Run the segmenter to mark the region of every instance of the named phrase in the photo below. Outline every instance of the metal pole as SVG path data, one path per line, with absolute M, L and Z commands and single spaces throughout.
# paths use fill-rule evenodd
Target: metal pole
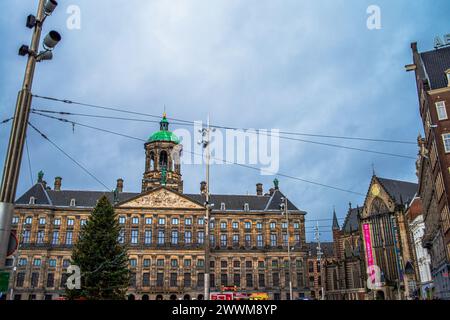
M 323 269 L 321 263 L 321 259 L 323 252 L 322 254 L 320 239 L 319 224 L 317 221 L 316 230 L 316 239 L 318 244 L 317 251 L 317 255 L 318 265 L 320 269 L 321 283 L 322 284 L 323 284 L 324 278 L 322 277 Z M 324 288 L 321 284 L 321 292 L 322 290 L 321 300 L 325 300 L 325 297 Z
M 13 266 L 12 271 L 12 284 L 10 290 L 10 300 L 14 300 L 14 288 L 16 279 L 18 262 L 19 255 L 19 251 L 21 247 L 21 244 L 24 238 L 26 222 L 25 219 L 22 224 L 22 229 L 20 233 L 18 233 L 18 247 L 14 256 Z
M 7 250 L 11 231 L 11 224 L 14 208 L 14 204 L 19 176 L 22 157 L 32 97 L 31 91 L 36 63 L 36 57 L 34 53 L 38 52 L 44 17 L 44 0 L 39 0 L 38 10 L 36 17 L 38 21 L 34 29 L 30 49 L 31 53 L 28 58 L 22 89 L 18 94 L 15 113 L 12 126 L 11 131 L 8 149 L 4 166 L 3 176 L 0 193 L 0 269 L 5 266 Z
M 210 300 L 210 238 L 209 232 L 210 226 L 210 172 L 210 149 L 209 145 L 210 141 L 210 129 L 209 114 L 208 116 L 207 123 L 207 127 L 203 134 L 206 134 L 206 138 L 203 143 L 204 143 L 206 155 L 206 206 L 205 245 L 205 271 L 204 284 L 205 300 Z
M 288 265 L 289 271 L 288 269 L 289 277 L 289 284 L 290 300 L 293 300 L 293 292 L 291 266 L 291 257 L 290 238 L 290 226 L 289 215 L 288 204 L 288 200 L 286 197 L 284 206 L 288 227 L 287 225 L 287 235 L 288 255 Z

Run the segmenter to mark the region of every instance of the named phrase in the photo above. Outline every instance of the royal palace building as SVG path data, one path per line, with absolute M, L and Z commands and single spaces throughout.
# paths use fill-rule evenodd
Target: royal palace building
M 124 192 L 124 181 L 119 178 L 115 192 L 77 191 L 63 190 L 61 177 L 56 177 L 53 189 L 48 186 L 41 173 L 37 183 L 16 201 L 13 225 L 20 242 L 19 250 L 7 260 L 10 267 L 16 267 L 10 279 L 10 299 L 57 299 L 64 295 L 67 276 L 66 272 L 71 262 L 71 249 L 99 198 L 105 194 L 114 205 L 122 230 L 119 241 L 128 247 L 129 263 L 131 278 L 127 296 L 131 299 L 203 299 L 205 264 L 209 262 L 211 270 L 210 286 L 212 292 L 219 292 L 225 287 L 235 287 L 239 292 L 252 293 L 267 293 L 271 299 L 289 299 L 289 278 L 293 284 L 293 298 L 304 297 L 308 292 L 306 285 L 306 264 L 308 251 L 305 241 L 305 212 L 298 209 L 292 202 L 288 201 L 289 220 L 279 211 L 284 197 L 276 180 L 269 192 L 264 193 L 262 184 L 257 184 L 255 195 L 211 195 L 210 244 L 210 262 L 205 261 L 206 206 L 205 199 L 206 183 L 201 183 L 199 192 L 195 194 L 184 194 L 181 168 L 176 159 L 181 156 L 182 148 L 179 140 L 169 129 L 169 123 L 164 115 L 159 131 L 152 135 L 145 145 L 145 171 L 143 175 L 141 193 Z M 292 249 L 289 263 L 287 250 L 289 244 Z

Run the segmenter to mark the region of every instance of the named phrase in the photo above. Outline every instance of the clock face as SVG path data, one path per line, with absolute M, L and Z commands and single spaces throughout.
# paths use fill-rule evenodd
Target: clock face
M 371 190 L 372 195 L 374 196 L 378 196 L 380 193 L 380 187 L 377 184 L 373 185 L 373 186 Z

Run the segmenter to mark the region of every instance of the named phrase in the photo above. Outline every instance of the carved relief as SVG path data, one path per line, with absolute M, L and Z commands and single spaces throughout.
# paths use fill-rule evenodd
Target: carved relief
M 131 200 L 127 202 L 120 205 L 120 207 L 145 208 L 175 208 L 198 209 L 203 208 L 202 206 L 183 197 L 177 194 L 166 189 L 161 189 Z

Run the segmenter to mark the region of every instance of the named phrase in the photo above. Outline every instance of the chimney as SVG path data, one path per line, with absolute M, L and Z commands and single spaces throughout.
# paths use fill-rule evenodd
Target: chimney
M 61 191 L 62 182 L 62 178 L 60 177 L 55 177 L 54 187 L 54 191 Z
M 121 178 L 120 177 L 117 181 L 117 187 L 116 185 L 117 191 L 117 192 L 122 193 L 123 191 L 124 184 L 124 180 Z
M 263 185 L 262 183 L 258 183 L 257 185 L 256 183 L 256 192 L 258 196 L 262 196 L 263 194 Z
M 205 181 L 202 181 L 200 184 L 200 191 L 202 195 L 206 194 L 207 184 Z

